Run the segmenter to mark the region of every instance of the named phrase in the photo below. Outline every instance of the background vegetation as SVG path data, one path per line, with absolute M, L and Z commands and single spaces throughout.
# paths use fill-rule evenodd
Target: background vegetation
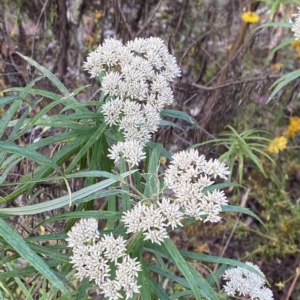
M 88 153 L 89 159 L 76 158 L 79 145 L 73 145 L 66 158 L 61 151 L 62 143 L 74 139 L 72 135 L 61 136 L 63 129 L 58 126 L 59 121 L 68 116 L 64 113 L 72 104 L 71 98 L 75 96 L 83 104 L 99 99 L 100 85 L 95 79 L 90 79 L 82 67 L 88 53 L 93 50 L 108 37 L 115 36 L 125 42 L 136 37 L 160 36 L 168 45 L 170 50 L 176 57 L 183 75 L 174 85 L 175 101 L 170 108 L 185 112 L 196 119 L 196 125 L 168 115 L 168 120 L 183 127 L 184 131 L 175 127 L 163 126 L 153 139 L 163 144 L 166 149 L 172 153 L 196 144 L 201 152 L 211 158 L 222 157 L 232 170 L 232 180 L 242 184 L 244 188 L 232 188 L 227 191 L 231 203 L 249 208 L 263 220 L 268 230 L 250 216 L 224 214 L 223 222 L 212 225 L 195 223 L 172 237 L 180 248 L 208 254 L 218 255 L 243 261 L 249 260 L 260 265 L 271 285 L 275 299 L 299 299 L 300 291 L 299 273 L 300 179 L 300 120 L 299 81 L 297 77 L 282 88 L 269 100 L 274 82 L 283 75 L 298 69 L 300 60 L 300 41 L 292 42 L 289 21 L 300 1 L 178 0 L 149 0 L 145 1 L 117 0 L 112 1 L 58 0 L 6 1 L 0 2 L 0 49 L 1 53 L 0 68 L 1 72 L 0 83 L 2 101 L 0 109 L 0 142 L 10 140 L 21 147 L 38 141 L 37 152 L 49 157 L 57 154 L 57 161 L 64 160 L 63 170 L 82 170 L 106 156 L 99 140 Z M 70 177 L 69 185 L 53 177 L 51 181 L 39 182 L 30 176 L 36 168 L 35 160 L 9 158 L 1 154 L 0 193 L 2 208 L 22 207 L 60 197 L 67 198 L 68 188 L 75 192 L 96 182 L 89 177 L 85 180 Z M 31 212 L 29 216 L 24 213 L 9 219 L 12 227 L 25 238 L 32 239 L 36 236 L 61 232 L 61 227 L 70 228 L 72 222 L 59 221 L 34 228 L 45 219 L 66 212 L 60 205 L 56 210 L 45 213 Z M 30 105 L 29 109 L 23 102 L 17 103 L 16 96 L 20 97 L 20 89 L 34 81 L 35 92 L 27 96 L 25 88 L 23 96 Z M 5 265 L 1 265 L 2 272 L 11 271 L 22 266 L 23 260 L 11 260 Z M 245 22 L 240 18 L 246 10 L 259 14 L 259 21 L 254 23 Z M 38 76 L 49 69 L 68 89 L 61 88 L 48 78 Z M 46 121 L 34 126 L 22 127 L 24 120 L 36 116 L 36 120 L 44 116 Z M 102 199 L 90 203 L 90 209 L 97 210 L 106 204 Z M 38 170 L 46 176 L 51 174 L 46 161 L 38 161 L 45 165 Z M 104 163 L 93 167 L 102 171 L 110 171 L 111 163 Z M 32 179 L 25 190 L 19 187 L 18 181 Z M 40 65 L 39 72 L 22 55 L 29 57 Z M 17 255 L 4 247 L 1 255 L 4 260 L 7 254 Z M 268 142 L 277 137 L 285 137 L 271 147 Z M 271 50 L 286 40 L 286 45 L 276 52 Z M 198 268 L 204 275 L 208 275 L 207 270 L 199 264 Z M 277 26 L 259 26 L 271 22 L 277 22 Z M 5 118 L 8 110 L 15 123 Z M 82 124 L 81 134 L 85 133 L 88 124 Z M 94 135 L 101 130 L 96 122 Z M 55 241 L 52 246 L 59 250 L 60 244 Z M 161 157 L 162 165 L 167 164 L 166 157 Z M 9 283 L 1 289 L 8 290 Z M 59 92 L 65 97 L 56 97 Z

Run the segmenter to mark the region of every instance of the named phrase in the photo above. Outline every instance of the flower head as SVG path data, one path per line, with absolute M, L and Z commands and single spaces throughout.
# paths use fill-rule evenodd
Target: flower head
M 240 296 L 248 296 L 252 299 L 263 300 L 273 300 L 273 294 L 271 290 L 263 286 L 264 284 L 264 279 L 254 273 L 242 268 L 238 267 L 236 268 L 232 268 L 224 272 L 223 277 L 227 282 L 223 287 L 225 292 L 230 296 L 235 296 L 236 292 Z M 258 266 L 253 264 L 250 262 L 246 262 L 246 264 L 254 268 L 264 277 L 264 275 Z
M 229 173 L 228 169 L 225 165 L 217 160 L 213 160 L 207 161 L 203 155 L 199 155 L 197 150 L 192 149 L 188 152 L 184 150 L 173 155 L 173 160 L 165 173 L 165 185 L 174 191 L 175 195 L 174 203 L 178 204 L 183 209 L 184 215 L 205 221 L 217 222 L 221 219 L 219 215 L 221 211 L 221 206 L 227 204 L 226 198 L 223 192 L 216 190 L 212 192 L 204 193 L 204 189 L 213 184 L 216 177 L 218 177 L 226 179 Z
M 246 11 L 248 12 L 243 13 L 241 18 L 242 18 L 243 21 L 247 23 L 257 23 L 259 20 L 260 19 L 258 14 L 254 13 L 256 12 Z
M 121 219 L 124 223 L 127 229 L 127 233 L 136 233 L 142 231 L 144 235 L 145 240 L 150 240 L 154 243 L 160 244 L 164 239 L 168 237 L 166 229 L 167 225 L 166 218 L 159 208 L 155 208 L 153 204 L 149 206 L 143 204 L 140 202 L 130 210 L 124 213 L 122 219 Z
M 157 131 L 160 119 L 159 112 L 167 105 L 173 103 L 174 97 L 170 84 L 181 73 L 174 57 L 169 53 L 167 48 L 163 41 L 159 38 L 152 37 L 147 39 L 140 38 L 130 41 L 125 45 L 115 39 L 108 39 L 94 51 L 89 54 L 87 60 L 84 64 L 84 68 L 91 74 L 91 77 L 96 77 L 101 74 L 104 75 L 101 82 L 103 93 L 110 96 L 108 101 L 102 105 L 102 110 L 105 122 L 110 126 L 116 125 L 123 134 L 124 143 L 118 144 L 112 147 L 110 157 L 115 160 L 117 160 L 122 157 L 133 166 L 138 164 L 138 162 L 145 158 L 143 148 L 147 142 L 151 139 L 151 134 Z M 136 146 L 136 152 L 131 148 Z
M 121 291 L 125 293 L 127 298 L 131 298 L 134 293 L 138 293 L 140 286 L 137 285 L 137 279 L 138 273 L 141 269 L 140 263 L 135 260 L 130 258 L 126 253 L 126 241 L 120 236 L 116 238 L 111 234 L 103 236 L 99 239 L 98 224 L 95 219 L 81 219 L 68 233 L 68 246 L 74 250 L 70 260 L 77 272 L 75 276 L 82 281 L 85 278 L 92 280 L 101 288 L 102 292 L 109 300 L 118 299 L 123 299 Z M 115 272 L 111 272 L 111 265 L 115 265 Z
M 94 219 L 81 219 L 79 223 L 78 223 L 74 226 L 72 228 L 68 233 L 68 238 L 66 239 L 69 247 L 78 247 L 83 245 L 86 244 L 88 245 L 94 242 L 97 237 L 99 237 L 98 228 L 98 224 L 96 220 Z
M 266 150 L 267 152 L 272 153 L 278 153 L 286 148 L 287 142 L 287 138 L 283 136 L 279 136 L 281 137 L 277 137 L 270 142 Z
M 300 40 L 294 40 L 291 44 L 292 47 L 297 51 L 299 51 L 300 49 Z
M 163 198 L 155 203 L 148 206 L 139 201 L 131 210 L 123 213 L 122 220 L 127 229 L 127 233 L 132 233 L 143 232 L 145 240 L 150 240 L 154 243 L 160 244 L 164 239 L 168 237 L 167 230 L 169 226 L 173 229 L 182 225 L 181 220 L 185 217 L 193 217 L 199 220 L 217 222 L 222 218 L 218 215 L 222 210 L 222 205 L 227 205 L 227 199 L 223 191 L 215 190 L 205 193 L 204 189 L 213 184 L 216 177 L 226 178 L 229 173 L 228 168 L 222 163 L 217 160 L 213 160 L 207 161 L 203 155 L 199 155 L 197 150 L 192 149 L 190 152 L 184 151 L 174 154 L 170 165 L 165 173 L 165 184 L 175 192 L 175 198 Z
M 291 118 L 290 117 L 290 122 L 286 133 L 287 137 L 292 138 L 294 138 L 296 134 L 296 133 L 300 131 L 300 118 L 296 116 L 295 116 Z
M 120 142 L 114 145 L 113 145 L 111 149 L 109 149 L 110 154 L 107 156 L 109 157 L 113 160 L 118 161 L 120 157 L 124 158 L 131 166 L 134 166 L 138 164 L 138 162 L 146 157 L 145 153 L 143 150 L 143 146 L 140 142 L 132 140 L 131 140 L 124 142 Z

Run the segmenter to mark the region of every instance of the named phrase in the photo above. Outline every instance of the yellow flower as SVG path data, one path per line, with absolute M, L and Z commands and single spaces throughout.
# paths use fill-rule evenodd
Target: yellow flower
M 101 10 L 96 10 L 94 14 L 97 20 L 101 19 L 104 15 L 104 12 Z
M 272 65 L 271 64 L 270 69 L 274 71 L 282 69 L 283 65 L 282 63 L 276 63 Z
M 290 119 L 290 123 L 286 132 L 287 133 L 285 133 L 288 138 L 294 138 L 295 134 L 300 131 L 300 118 L 296 116 L 295 116 L 291 118 Z
M 87 36 L 86 39 L 87 43 L 91 45 L 93 45 L 95 41 L 95 36 L 92 34 L 91 34 Z
M 292 47 L 297 51 L 299 51 L 300 49 L 300 40 L 294 40 L 291 44 Z
M 287 142 L 287 138 L 283 136 L 279 136 L 281 137 L 277 137 L 271 141 L 266 150 L 267 152 L 272 153 L 278 153 L 286 148 Z
M 248 12 L 243 13 L 241 18 L 242 18 L 243 21 L 247 23 L 257 23 L 259 20 L 260 19 L 258 14 L 254 13 L 256 12 L 246 11 Z

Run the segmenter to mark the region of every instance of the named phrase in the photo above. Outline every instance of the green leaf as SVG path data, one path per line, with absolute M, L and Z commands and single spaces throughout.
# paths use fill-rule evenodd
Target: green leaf
M 254 268 L 250 266 L 245 263 L 232 259 L 215 256 L 207 255 L 206 254 L 189 252 L 190 251 L 179 250 L 180 254 L 185 258 L 196 260 L 203 262 L 209 262 L 219 264 L 224 264 L 232 266 L 239 267 L 243 268 L 249 271 L 254 273 L 263 279 L 266 280 L 266 278 Z
M 166 300 L 169 300 L 169 297 L 158 283 L 154 281 L 153 277 L 144 269 L 144 266 L 142 269 L 142 274 L 139 275 L 141 281 L 138 281 L 140 285 L 141 283 L 146 285 L 147 290 L 150 288 L 157 297 L 157 298 L 154 299 Z M 152 294 L 145 295 L 144 291 L 143 290 L 143 294 L 146 298 L 145 299 L 153 299 L 152 297 L 149 298 L 149 295 L 152 296 L 150 295 Z M 141 292 L 142 294 L 143 286 L 143 285 L 141 285 Z M 143 296 L 141 299 L 143 299 L 144 300 Z
M 67 160 L 77 152 L 79 147 L 91 136 L 88 132 L 79 139 L 76 139 L 60 149 L 60 151 L 56 152 L 52 158 L 53 161 L 59 165 L 63 163 Z M 28 183 L 30 184 L 25 184 L 21 187 L 2 199 L 0 199 L 0 202 L 8 202 L 23 194 L 27 192 L 33 188 L 34 184 Z M 45 178 L 50 175 L 53 171 L 53 169 L 46 165 L 44 165 L 36 168 L 33 177 L 34 179 L 41 178 Z M 22 179 L 25 181 L 32 177 L 32 174 L 28 174 Z
M 3 117 L 1 117 L 0 122 L 0 138 L 2 137 L 4 133 L 7 128 L 10 121 L 12 119 L 16 112 L 19 108 L 21 106 L 22 102 L 21 100 L 15 100 L 12 105 L 11 104 Z
M 204 294 L 204 296 L 206 299 L 215 300 L 219 300 L 219 298 L 217 294 L 214 290 L 206 280 L 195 268 L 190 265 L 189 264 L 189 268 L 192 275 L 195 279 L 196 282 Z
M 176 128 L 180 130 L 186 134 L 186 133 L 185 129 L 181 126 L 173 122 L 168 121 L 164 120 L 160 120 L 159 125 L 160 126 L 172 127 Z
M 32 276 L 32 275 L 37 273 L 36 269 L 32 266 L 27 266 L 27 267 L 20 269 L 6 272 L 0 273 L 0 282 L 4 280 L 5 279 L 18 276 L 19 277 L 27 277 Z M 46 261 L 47 266 L 51 269 L 51 268 L 55 268 L 60 265 L 61 265 L 61 261 L 59 260 L 52 259 Z M 18 259 L 20 257 L 19 255 Z
M 228 266 L 224 264 L 216 270 L 216 272 L 210 274 L 208 278 L 207 276 L 207 281 L 212 287 L 215 283 L 217 285 L 219 290 L 221 290 L 219 279 L 228 267 Z
M 155 148 L 150 152 L 151 154 L 148 163 L 147 168 L 147 172 L 144 176 L 146 179 L 145 189 L 144 194 L 146 198 L 152 198 L 155 194 L 158 198 L 158 181 L 157 172 L 159 163 L 160 155 L 162 149 L 162 145 L 160 144 L 156 144 Z
M 102 123 L 93 134 L 90 138 L 83 146 L 79 151 L 75 157 L 76 158 L 73 158 L 71 163 L 68 167 L 66 172 L 69 173 L 74 169 L 76 165 L 80 160 L 87 152 L 93 145 L 93 144 L 97 142 L 97 141 L 103 134 L 104 133 L 107 126 L 105 123 Z
M 37 69 L 44 75 L 58 88 L 60 92 L 62 92 L 65 98 L 65 100 L 66 104 L 71 105 L 72 102 L 77 103 L 76 99 L 73 96 L 57 77 L 44 67 L 40 65 L 35 61 L 29 57 L 25 56 L 22 54 L 18 52 L 15 52 L 33 66 Z M 82 109 L 84 108 L 79 108 Z
M 63 207 L 69 205 L 70 197 L 68 196 L 64 196 L 53 200 L 28 206 L 12 208 L 4 208 L 0 209 L 0 214 L 17 215 L 30 215 L 52 210 Z M 91 200 L 87 197 L 94 194 L 95 199 L 101 195 L 96 193 L 104 189 L 117 181 L 116 179 L 107 179 L 100 182 L 82 189 L 76 192 L 72 193 L 72 205 L 87 201 Z M 132 170 L 132 171 L 120 174 L 120 180 L 121 180 L 137 170 Z M 110 191 L 103 191 L 104 194 L 108 192 Z
M 45 220 L 38 224 L 36 227 L 46 224 L 61 220 L 68 219 L 75 219 L 90 218 L 94 218 L 98 220 L 100 219 L 113 220 L 117 220 L 121 218 L 122 214 L 121 212 L 103 211 L 73 211 L 75 212 L 66 213 L 55 216 Z
M 6 141 L 7 142 L 11 142 L 21 136 L 23 134 L 18 132 L 23 125 L 25 120 L 29 113 L 29 108 L 26 108 L 26 109 L 23 113 L 19 120 L 17 120 L 17 122 L 14 127 L 9 137 Z
M 47 279 L 57 288 L 64 294 L 68 294 L 68 291 L 64 284 L 54 273 L 48 266 L 41 257 L 37 255 L 34 251 L 32 251 L 24 240 L 0 217 L 0 234 L 5 241 L 17 252 L 27 261 L 40 273 Z
M 0 106 L 2 106 L 6 105 L 10 103 L 13 103 L 18 100 L 22 100 L 18 97 L 20 96 L 8 96 L 4 97 L 1 97 L 0 100 Z
M 252 31 L 257 31 L 259 29 L 267 27 L 279 27 L 292 28 L 293 24 L 294 23 L 288 22 L 267 22 L 269 23 L 265 23 L 257 27 Z
M 246 214 L 254 218 L 258 221 L 267 229 L 267 228 L 263 222 L 257 215 L 247 208 L 242 207 L 238 206 L 226 205 L 222 205 L 222 212 L 233 212 Z
M 141 272 L 138 273 L 138 277 L 137 279 L 139 286 L 141 286 L 140 292 L 141 298 L 141 299 L 150 300 L 152 299 L 151 295 L 151 291 L 150 286 L 152 286 L 152 291 L 155 284 L 156 285 L 158 284 L 155 282 L 149 282 L 151 277 L 149 274 L 148 270 L 143 263 Z M 157 292 L 159 293 L 162 291 L 160 290 Z M 161 295 L 163 295 L 162 293 Z
M 195 126 L 197 126 L 197 121 L 192 117 L 184 112 L 176 110 L 162 110 L 160 113 L 161 116 L 164 117 L 168 117 L 180 119 L 185 121 Z
M 275 53 L 279 50 L 283 48 L 292 43 L 295 39 L 295 37 L 290 37 L 292 38 L 289 38 L 278 45 L 270 51 L 270 52 L 266 58 L 264 62 L 265 66 L 271 57 L 272 58 Z
M 19 277 L 20 277 L 17 273 L 15 277 L 14 275 L 14 279 L 17 284 L 21 290 L 24 296 L 26 296 L 26 300 L 28 299 L 29 300 L 33 300 L 33 299 L 30 294 L 30 291 L 28 291 L 25 285 L 21 280 Z M 13 268 L 10 263 L 7 263 L 6 265 L 9 271 L 12 271 L 13 269 Z
M 61 253 L 60 250 L 64 250 L 68 247 L 67 246 L 66 244 L 51 246 L 43 246 L 35 244 L 30 243 L 29 245 L 28 243 L 29 248 L 32 250 L 36 253 L 42 254 L 53 259 L 55 259 L 62 262 L 67 263 L 69 262 L 69 259 L 70 255 Z
M 240 184 L 231 182 L 223 182 L 225 183 L 220 183 L 209 186 L 204 188 L 202 192 L 205 193 L 209 191 L 209 192 L 217 189 L 222 189 L 232 187 L 243 187 Z
M 14 144 L 9 144 L 5 142 L 0 141 L 0 150 L 4 151 L 5 152 L 11 153 L 28 158 L 41 164 L 42 165 L 46 165 L 52 168 L 62 175 L 62 172 L 59 167 L 52 159 L 45 156 L 41 154 L 40 153 L 28 148 L 19 146 Z
M 77 296 L 76 294 L 76 299 L 74 300 L 83 300 L 87 299 L 87 290 L 89 286 L 89 280 L 86 278 L 82 280 L 79 286 Z
M 25 87 L 23 88 L 22 89 L 18 98 L 20 100 L 15 100 L 12 105 L 11 104 L 5 114 L 5 116 L 1 118 L 0 123 L 0 138 L 2 137 L 9 123 L 12 119 L 22 103 L 26 96 L 29 91 L 35 83 L 37 81 L 41 78 L 40 77 L 38 78 L 37 78 L 31 82 Z
M 275 85 L 276 86 L 269 97 L 268 101 L 265 103 L 269 103 L 271 100 L 277 93 L 279 91 L 285 86 L 292 81 L 300 77 L 300 70 L 296 70 L 294 71 L 284 75 L 277 80 L 275 81 L 271 87 L 272 89 Z
M 156 265 L 151 264 L 146 262 L 143 263 L 147 270 L 150 270 L 165 277 L 169 278 L 169 279 L 178 283 L 183 287 L 190 289 L 190 286 L 188 282 L 184 279 L 183 278 L 176 275 L 172 272 L 168 270 L 163 269 L 160 267 Z
M 201 300 L 200 292 L 197 284 L 194 277 L 191 272 L 188 263 L 184 260 L 182 256 L 174 244 L 174 243 L 171 239 L 167 238 L 168 239 L 164 239 L 164 244 L 167 250 L 171 256 L 174 262 L 180 271 L 181 271 L 185 278 L 188 282 L 193 292 L 196 299 Z

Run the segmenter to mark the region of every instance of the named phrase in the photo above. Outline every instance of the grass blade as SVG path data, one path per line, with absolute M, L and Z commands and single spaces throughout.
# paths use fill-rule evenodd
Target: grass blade
M 48 266 L 43 259 L 34 252 L 29 247 L 22 237 L 15 232 L 1 217 L 0 219 L 0 234 L 5 241 L 16 251 L 27 261 L 40 273 L 52 283 L 56 287 L 64 294 L 68 294 L 68 291 L 64 284 L 54 273 Z

